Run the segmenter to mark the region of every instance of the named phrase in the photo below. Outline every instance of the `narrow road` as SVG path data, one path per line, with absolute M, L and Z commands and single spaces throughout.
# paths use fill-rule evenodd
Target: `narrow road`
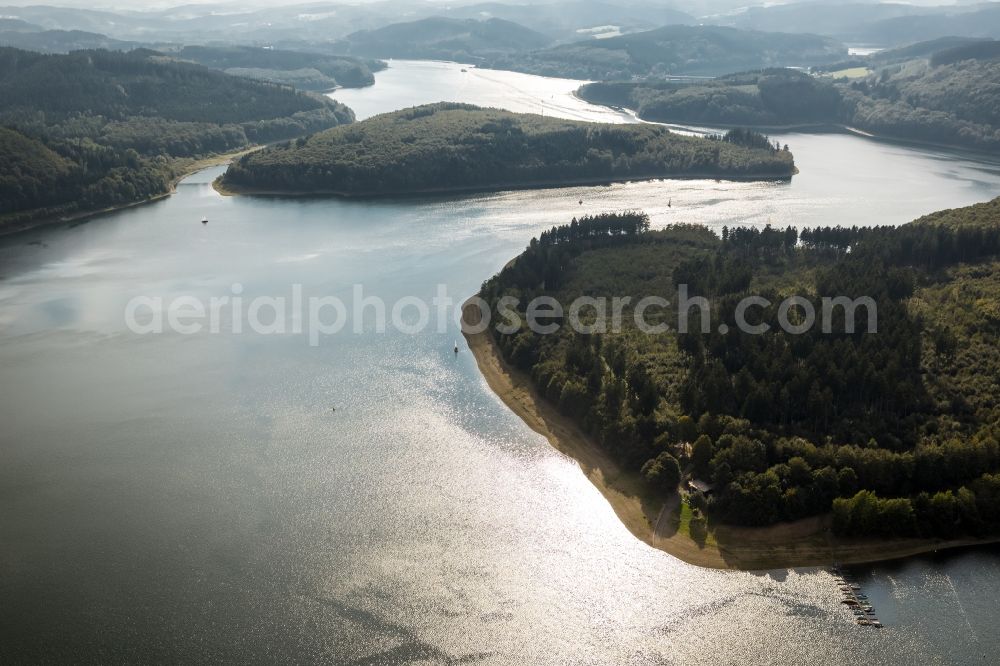
M 678 490 L 668 499 L 662 508 L 658 516 L 654 527 L 653 534 L 654 539 L 672 537 L 676 530 L 672 523 L 671 518 L 680 504 L 680 491 Z

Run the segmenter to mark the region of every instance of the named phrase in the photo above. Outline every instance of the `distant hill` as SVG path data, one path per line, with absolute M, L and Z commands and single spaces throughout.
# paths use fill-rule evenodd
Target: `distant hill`
M 782 66 L 805 66 L 844 59 L 847 55 L 847 48 L 831 39 L 814 35 L 798 35 L 740 30 L 728 27 L 675 25 L 639 33 L 605 39 L 583 41 L 497 60 L 493 66 L 537 74 L 585 79 L 621 79 L 671 74 L 714 76 L 747 69 Z
M 868 2 L 791 2 L 763 6 L 749 7 L 746 11 L 716 18 L 715 22 L 745 29 L 800 33 L 809 32 L 844 38 L 856 37 L 861 28 L 878 22 L 928 11 L 924 8 L 899 2 L 890 3 Z
M 930 53 L 931 44 L 916 45 L 893 54 L 882 54 L 858 61 L 861 76 L 852 80 L 812 76 L 798 71 L 772 70 L 725 76 L 710 81 L 666 82 L 662 81 L 593 83 L 580 88 L 579 95 L 590 102 L 635 109 L 642 119 L 670 123 L 711 124 L 763 126 L 815 124 L 842 124 L 887 137 L 988 151 L 1000 150 L 1000 41 L 979 41 Z M 921 57 L 895 62 L 902 52 L 921 53 Z M 952 39 L 933 44 L 952 44 Z
M 844 106 L 853 125 L 871 132 L 922 141 L 994 151 L 1000 149 L 1000 53 L 1000 42 L 989 42 L 981 44 L 946 50 L 930 57 L 880 68 L 872 75 L 844 86 Z
M 44 30 L 79 30 L 103 34 L 109 34 L 122 39 L 122 33 L 129 32 L 131 37 L 149 25 L 140 13 L 121 14 L 102 10 L 69 8 L 47 5 L 29 5 L 27 6 L 8 6 L 0 7 L 0 16 L 19 19 L 39 27 Z
M 0 32 L 38 32 L 44 29 L 41 27 L 16 18 L 0 18 Z
M 726 76 L 704 82 L 648 82 L 594 83 L 583 86 L 577 93 L 584 99 L 596 103 L 635 109 L 641 118 L 654 122 L 731 125 L 774 126 L 834 122 L 838 116 L 842 93 L 831 82 L 796 70 L 784 69 L 771 69 Z
M 191 61 L 236 75 L 244 75 L 287 84 L 306 90 L 328 90 L 338 86 L 347 87 L 362 87 L 374 84 L 373 72 L 384 68 L 385 64 L 379 61 L 333 56 L 307 52 L 243 46 L 212 47 L 206 46 L 186 46 L 180 49 L 165 52 L 178 59 Z
M 99 10 L 38 5 L 23 7 L 0 7 L 0 15 L 18 18 L 46 29 L 81 30 L 109 35 L 117 39 L 163 43 L 202 44 L 234 43 L 285 46 L 298 42 L 316 44 L 341 40 L 359 31 L 380 29 L 394 23 L 409 22 L 435 17 L 463 20 L 500 19 L 520 24 L 558 41 L 569 41 L 593 34 L 611 34 L 616 28 L 626 33 L 677 23 L 695 24 L 697 20 L 690 15 L 665 6 L 661 0 L 557 0 L 541 2 L 484 2 L 473 5 L 433 2 L 408 2 L 404 1 L 315 3 L 252 7 L 229 4 L 190 4 L 158 10 L 108 12 Z
M 101 34 L 77 30 L 41 30 L 37 31 L 17 30 L 4 30 L 0 24 L 0 46 L 12 47 L 47 53 L 66 53 L 76 50 L 98 49 L 117 50 L 131 50 L 140 46 L 140 43 L 117 40 Z
M 992 3 L 927 6 L 897 2 L 851 2 L 845 3 L 823 2 L 800 2 L 750 8 L 743 12 L 713 19 L 723 24 L 749 29 L 795 32 L 813 32 L 837 38 L 844 41 L 885 46 L 905 45 L 945 37 L 1000 37 L 1000 4 Z
M 930 62 L 932 66 L 936 67 L 953 64 L 968 60 L 990 61 L 1000 59 L 1000 40 L 991 40 L 965 44 L 945 49 L 934 53 L 931 58 Z
M 948 36 L 878 52 L 869 57 L 871 62 L 882 65 L 902 62 L 918 58 L 925 58 L 944 51 L 960 47 L 968 46 L 990 41 L 989 39 L 981 38 L 960 37 Z
M 232 164 L 223 178 L 223 186 L 239 191 L 300 194 L 323 193 L 351 196 L 371 196 L 525 188 L 660 177 L 789 178 L 795 172 L 791 153 L 775 149 L 763 136 L 740 135 L 731 141 L 701 139 L 674 134 L 662 127 L 649 124 L 617 125 L 572 121 L 457 104 L 439 103 L 376 116 L 361 122 L 248 154 Z
M 46 29 L 81 30 L 108 35 L 117 39 L 164 43 L 216 43 L 220 42 L 247 43 L 268 43 L 292 38 L 310 40 L 332 40 L 359 29 L 384 25 L 393 20 L 393 14 L 378 3 L 364 3 L 356 7 L 346 4 L 336 5 L 306 5 L 240 9 L 234 5 L 189 4 L 161 10 L 146 9 L 142 11 L 113 11 L 40 5 L 0 7 L 0 15 L 18 18 Z
M 699 21 L 691 15 L 655 2 L 608 2 L 584 0 L 570 0 L 556 2 L 521 4 L 506 4 L 498 2 L 487 2 L 448 9 L 447 16 L 455 18 L 471 18 L 475 19 L 498 18 L 524 25 L 560 41 L 573 41 L 596 35 L 636 32 L 674 24 L 695 24 Z
M 857 34 L 858 39 L 867 43 L 886 44 L 902 44 L 930 40 L 947 36 L 981 37 L 986 38 L 1000 38 L 1000 4 L 993 3 L 988 5 L 980 5 L 973 9 L 959 6 L 951 8 L 948 12 L 939 11 L 918 15 L 893 18 L 862 26 Z
M 347 54 L 383 58 L 417 58 L 459 60 L 479 60 L 505 54 L 541 48 L 552 42 L 549 37 L 518 24 L 499 19 L 478 20 L 432 17 L 412 22 L 392 24 L 382 28 L 353 33 L 334 46 Z
M 294 91 L 288 87 L 229 76 L 199 65 L 167 61 L 157 52 L 138 50 L 127 53 L 104 51 L 78 51 L 68 55 L 47 55 L 11 48 L 0 48 L 0 125 L 5 127 L 0 148 L 0 173 L 4 176 L 0 227 L 37 217 L 66 214 L 140 201 L 168 191 L 174 178 L 191 160 L 318 131 L 354 120 L 351 111 L 327 98 Z

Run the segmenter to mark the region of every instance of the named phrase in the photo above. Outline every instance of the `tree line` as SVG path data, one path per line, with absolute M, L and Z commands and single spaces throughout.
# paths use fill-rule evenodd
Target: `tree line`
M 995 485 L 986 477 L 1000 470 L 1000 438 L 990 385 L 977 379 L 1000 375 L 1000 356 L 976 352 L 975 362 L 963 356 L 963 349 L 992 349 L 1000 332 L 1000 311 L 992 325 L 971 314 L 985 298 L 1000 297 L 991 263 L 1000 257 L 999 202 L 941 214 L 899 228 L 725 228 L 720 239 L 703 228 L 681 226 L 650 232 L 641 213 L 586 218 L 545 232 L 514 262 L 482 286 L 481 295 L 494 305 L 506 294 L 525 300 L 547 294 L 566 304 L 579 296 L 672 296 L 678 284 L 688 284 L 691 294 L 711 297 L 711 332 L 640 334 L 626 309 L 624 331 L 584 335 L 563 327 L 554 335 L 538 335 L 527 329 L 494 335 L 500 352 L 509 362 L 527 372 L 540 393 L 587 429 L 622 464 L 667 493 L 675 464 L 715 484 L 715 493 L 701 500 L 711 521 L 758 526 L 832 512 L 838 532 L 854 535 L 950 536 L 995 528 Z M 798 336 L 776 329 L 762 336 L 741 332 L 734 322 L 735 306 L 745 295 L 763 295 L 775 305 L 788 293 L 803 294 L 820 313 L 822 297 L 871 297 L 877 305 L 877 333 L 870 332 L 863 309 L 853 333 L 846 330 L 844 310 L 835 310 L 830 334 L 818 326 Z M 948 311 L 932 317 L 913 307 L 951 284 L 969 296 L 951 299 Z M 776 305 L 756 310 L 751 322 L 774 321 Z M 909 505 L 915 527 L 891 527 Z M 663 321 L 677 321 L 673 305 L 657 315 Z M 982 521 L 969 518 L 973 504 Z M 950 522 L 941 516 L 967 516 Z
M 437 191 L 523 187 L 535 185 L 688 175 L 743 178 L 783 178 L 794 174 L 794 157 L 788 152 L 682 136 L 658 126 L 586 123 L 444 102 L 377 116 L 348 127 L 336 128 L 301 141 L 291 142 L 251 154 L 234 163 L 224 178 L 227 183 L 242 188 L 296 192 L 333 192 L 350 195 L 375 195 Z
M 155 52 L 138 50 L 128 53 L 101 51 L 79 51 L 66 55 L 46 55 L 9 48 L 0 48 L 0 127 L 6 127 L 0 146 L 0 191 L 3 195 L 0 211 L 6 221 L 99 208 L 138 201 L 167 192 L 183 161 L 302 135 L 354 120 L 350 110 L 325 98 L 300 93 L 288 87 L 229 76 L 198 65 L 168 61 Z M 47 158 L 47 167 L 31 155 Z
M 835 80 L 827 76 L 815 76 L 795 70 L 765 70 L 728 75 L 711 81 L 685 82 L 651 80 L 640 82 L 599 82 L 583 86 L 578 93 L 585 99 L 597 103 L 634 108 L 642 119 L 659 122 L 763 126 L 826 125 L 845 125 L 885 136 L 981 150 L 995 150 L 1000 144 L 1000 101 L 995 83 L 1000 73 L 1000 57 L 995 41 L 939 51 L 930 57 L 884 64 L 874 60 L 853 64 L 871 68 L 865 77 Z

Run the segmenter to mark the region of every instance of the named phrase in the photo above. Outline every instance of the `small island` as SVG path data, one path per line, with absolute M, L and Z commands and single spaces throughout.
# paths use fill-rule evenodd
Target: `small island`
M 534 429 L 575 460 L 635 536 L 692 564 L 718 568 L 761 569 L 887 560 L 949 547 L 996 541 L 1000 532 L 1000 386 L 985 380 L 1000 371 L 1000 201 L 938 213 L 899 228 L 724 229 L 721 238 L 702 226 L 678 225 L 650 232 L 648 218 L 640 212 L 585 217 L 542 234 L 484 286 L 479 295 L 498 314 L 501 300 L 513 298 L 522 324 L 515 330 L 470 331 L 479 321 L 480 308 L 467 304 L 464 317 L 469 344 L 490 387 Z M 526 304 L 538 296 L 553 297 L 571 314 L 570 304 L 582 294 L 592 299 L 663 297 L 671 302 L 648 312 L 647 322 L 670 327 L 652 334 L 640 329 L 628 304 L 621 313 L 622 328 L 601 330 L 596 307 L 579 310 L 580 321 L 596 328 L 582 332 L 557 316 L 558 330 L 545 335 L 526 327 Z M 754 324 L 780 321 L 780 302 L 801 295 L 821 314 L 823 298 L 870 296 L 878 310 L 876 332 L 862 308 L 852 332 L 845 325 L 846 310 L 833 310 L 829 333 L 820 321 L 801 334 L 778 328 L 758 335 L 737 326 L 739 302 L 750 294 L 770 301 L 747 320 Z M 678 333 L 679 285 L 709 300 L 711 326 Z
M 795 172 L 793 155 L 757 133 L 741 130 L 711 138 L 684 137 L 659 126 L 644 124 L 621 125 L 580 122 L 453 103 L 438 103 L 380 115 L 362 122 L 273 146 L 236 160 L 218 183 L 220 190 L 233 193 L 326 194 L 345 196 L 375 196 L 486 191 L 575 185 L 658 178 L 789 179 Z

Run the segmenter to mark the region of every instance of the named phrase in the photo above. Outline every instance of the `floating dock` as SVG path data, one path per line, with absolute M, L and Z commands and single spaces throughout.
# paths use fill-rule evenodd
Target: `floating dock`
M 849 574 L 843 570 L 836 564 L 830 570 L 844 599 L 840 602 L 849 608 L 857 626 L 879 628 L 883 628 L 883 625 L 875 614 L 875 609 L 863 592 L 861 585 Z

